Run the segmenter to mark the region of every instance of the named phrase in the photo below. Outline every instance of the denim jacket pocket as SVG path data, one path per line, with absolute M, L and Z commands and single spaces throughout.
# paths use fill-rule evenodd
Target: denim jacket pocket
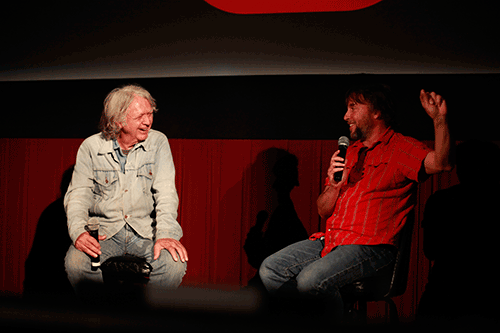
M 107 200 L 112 197 L 116 189 L 118 182 L 118 178 L 117 171 L 112 170 L 106 171 L 108 170 L 94 170 L 94 185 L 93 192 L 96 200 L 99 201 L 103 200 Z
M 138 169 L 137 176 L 139 178 L 141 186 L 143 187 L 143 192 L 146 193 L 151 192 L 152 182 L 153 184 L 153 178 L 154 164 L 152 163 L 147 163 L 142 166 Z

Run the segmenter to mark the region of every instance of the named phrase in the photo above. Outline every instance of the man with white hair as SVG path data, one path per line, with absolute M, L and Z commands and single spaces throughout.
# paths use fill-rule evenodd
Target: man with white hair
M 101 270 L 91 270 L 91 257 L 100 257 L 102 263 L 109 258 L 128 254 L 145 258 L 153 267 L 148 285 L 159 288 L 175 288 L 179 286 L 186 271 L 188 257 L 186 249 L 179 241 L 183 234 L 181 227 L 177 221 L 178 197 L 175 185 L 175 169 L 169 144 L 166 135 L 151 128 L 153 121 L 153 114 L 157 111 L 155 101 L 148 91 L 139 86 L 131 85 L 115 89 L 106 97 L 99 127 L 101 132 L 86 139 L 79 148 L 71 183 L 65 196 L 64 204 L 68 220 L 69 234 L 73 242 L 66 255 L 65 266 L 70 281 L 77 294 L 81 294 L 80 286 L 86 282 L 103 283 Z M 99 222 L 99 242 L 93 238 L 85 228 L 90 217 L 96 217 Z

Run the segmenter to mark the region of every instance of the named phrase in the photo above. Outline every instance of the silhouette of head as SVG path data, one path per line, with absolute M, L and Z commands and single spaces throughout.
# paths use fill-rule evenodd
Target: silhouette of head
M 298 160 L 296 156 L 287 152 L 284 155 L 279 157 L 274 166 L 272 170 L 276 178 L 273 187 L 278 191 L 286 191 L 290 192 L 295 186 L 299 186 L 298 173 Z

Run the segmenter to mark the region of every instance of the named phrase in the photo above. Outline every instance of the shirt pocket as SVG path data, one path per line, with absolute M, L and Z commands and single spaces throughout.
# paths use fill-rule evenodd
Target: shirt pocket
M 381 162 L 377 162 L 373 163 L 367 162 L 362 170 L 368 174 L 371 173 L 382 173 L 386 171 L 388 171 L 388 163 L 385 161 Z
M 152 163 L 146 163 L 139 168 L 137 172 L 137 175 L 140 186 L 141 185 L 142 189 L 145 194 L 150 194 L 152 186 L 154 173 L 154 164 Z
M 116 193 L 118 184 L 118 178 L 117 171 L 112 170 L 108 171 L 100 170 L 94 170 L 94 186 L 93 190 L 95 201 L 105 201 L 112 197 Z
M 393 167 L 388 163 L 384 161 L 380 163 L 374 164 L 368 164 L 365 169 L 367 180 L 372 184 L 376 186 L 377 190 L 389 190 L 395 188 L 399 184 L 400 179 L 398 170 Z

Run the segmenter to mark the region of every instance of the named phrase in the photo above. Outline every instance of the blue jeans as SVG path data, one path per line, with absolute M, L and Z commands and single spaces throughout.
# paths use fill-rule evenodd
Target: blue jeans
M 297 290 L 304 295 L 319 296 L 328 300 L 328 304 L 332 307 L 332 315 L 339 320 L 343 315 L 344 305 L 339 289 L 344 286 L 362 278 L 372 276 L 379 270 L 392 263 L 395 257 L 395 252 L 391 247 L 382 246 L 347 245 L 338 247 L 322 258 L 321 253 L 324 246 L 323 240 L 304 240 L 291 245 L 266 258 L 260 267 L 259 274 L 264 285 L 271 295 L 275 295 L 284 290 L 291 280 L 295 280 Z
M 179 286 L 186 271 L 187 264 L 180 261 L 175 262 L 170 253 L 166 250 L 162 250 L 160 256 L 157 260 L 153 260 L 153 251 L 154 244 L 153 240 L 142 238 L 127 223 L 119 232 L 109 239 L 100 242 L 102 254 L 100 256 L 101 263 L 112 257 L 120 256 L 128 254 L 146 258 L 147 262 L 151 264 L 153 268 L 148 284 L 148 288 L 172 289 Z M 71 245 L 66 255 L 65 261 L 65 265 L 68 278 L 76 293 L 80 296 L 79 286 L 86 283 L 95 283 L 102 284 L 103 280 L 101 269 L 92 272 L 90 256 Z

